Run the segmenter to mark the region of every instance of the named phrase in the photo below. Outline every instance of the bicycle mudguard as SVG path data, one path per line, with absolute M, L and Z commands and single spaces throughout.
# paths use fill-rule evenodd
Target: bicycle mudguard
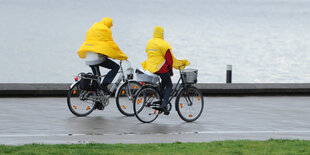
M 159 93 L 161 102 L 162 102 L 163 98 L 161 93 L 158 89 L 157 87 L 159 86 L 156 85 L 145 85 L 141 87 L 140 90 L 142 90 L 144 88 L 150 88 L 154 89 Z M 139 92 L 138 90 L 137 94 Z
M 154 88 L 156 91 L 156 86 L 149 85 L 145 85 L 141 87 L 141 89 L 144 88 Z
M 79 80 L 73 83 L 69 86 L 69 89 L 72 89 L 79 81 Z

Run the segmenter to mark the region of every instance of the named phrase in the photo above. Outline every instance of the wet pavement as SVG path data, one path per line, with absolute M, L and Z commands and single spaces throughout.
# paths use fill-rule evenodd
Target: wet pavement
M 0 98 L 0 144 L 11 145 L 16 145 L 33 143 L 56 144 L 60 143 L 64 144 L 77 143 L 149 143 L 174 142 L 178 141 L 183 142 L 205 142 L 223 140 L 236 140 L 241 139 L 266 140 L 271 138 L 280 139 L 303 139 L 310 140 L 310 97 L 290 97 L 204 97 L 205 103 L 205 107 L 203 113 L 199 119 L 191 123 L 184 122 L 173 108 L 169 116 L 161 115 L 152 123 L 143 124 L 134 117 L 127 117 L 122 115 L 116 107 L 114 98 L 110 98 L 110 105 L 102 111 L 97 110 L 86 117 L 77 117 L 72 114 L 67 107 L 66 98 Z

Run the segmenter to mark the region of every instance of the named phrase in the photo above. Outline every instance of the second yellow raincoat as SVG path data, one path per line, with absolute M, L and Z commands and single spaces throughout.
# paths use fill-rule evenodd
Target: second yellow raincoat
M 147 56 L 147 60 L 142 63 L 141 63 L 144 70 L 150 71 L 150 72 L 154 73 L 158 71 L 159 71 L 166 61 L 165 58 L 166 53 L 168 49 L 169 49 L 172 55 L 173 61 L 173 66 L 175 69 L 179 69 L 180 66 L 182 70 L 185 66 L 186 66 L 190 64 L 187 60 L 180 60 L 176 59 L 172 52 L 171 46 L 170 46 L 168 42 L 164 40 L 163 34 L 164 30 L 162 27 L 158 26 L 157 25 L 154 29 L 153 38 L 148 41 L 146 49 Z
M 93 52 L 102 54 L 107 56 L 110 58 L 112 58 L 120 60 L 127 60 L 128 57 L 122 52 L 118 46 L 113 40 L 112 36 L 112 32 L 110 29 L 111 26 L 113 26 L 112 21 L 112 19 L 108 17 L 104 17 L 100 23 L 95 23 L 87 32 L 85 41 L 82 45 L 78 51 L 78 54 L 80 58 L 85 58 L 86 56 L 86 52 Z

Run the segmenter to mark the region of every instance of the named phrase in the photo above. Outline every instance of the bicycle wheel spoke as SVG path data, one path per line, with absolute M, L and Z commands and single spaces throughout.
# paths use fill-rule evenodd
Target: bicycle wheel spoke
M 74 115 L 79 116 L 86 116 L 92 112 L 94 108 L 95 104 L 95 102 L 90 98 L 96 94 L 92 92 L 82 91 L 79 88 L 79 83 L 78 83 L 69 90 L 67 98 L 67 103 L 70 110 Z
M 186 92 L 184 88 L 183 90 L 184 92 L 179 94 L 177 97 L 176 101 L 177 103 L 177 110 L 180 117 L 184 120 L 190 122 L 195 120 L 199 118 L 202 112 L 203 108 L 203 100 L 201 92 L 196 88 L 191 86 L 187 88 L 187 90 Z
M 153 101 L 154 101 L 159 98 L 159 94 L 158 93 L 155 89 L 151 88 L 142 88 L 137 94 L 134 104 L 134 111 L 136 116 L 140 121 L 145 123 L 149 123 L 153 121 L 157 118 L 159 113 L 158 112 L 154 107 Z M 139 104 L 142 102 L 144 104 Z
M 124 83 L 119 87 L 119 90 L 116 95 L 116 103 L 119 111 L 126 116 L 134 116 L 133 107 L 133 101 L 136 93 L 141 87 L 141 86 L 138 82 L 134 81 L 128 81 Z

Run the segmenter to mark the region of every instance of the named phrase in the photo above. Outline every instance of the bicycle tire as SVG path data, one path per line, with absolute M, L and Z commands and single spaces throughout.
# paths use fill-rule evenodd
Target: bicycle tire
M 181 119 L 187 122 L 192 122 L 198 119 L 201 115 L 203 111 L 204 105 L 204 101 L 203 96 L 200 90 L 197 88 L 193 86 L 188 86 L 186 91 L 185 87 L 183 87 L 177 95 L 175 104 L 177 112 Z
M 159 108 L 159 104 L 155 104 L 154 102 L 156 101 L 160 101 L 161 100 L 160 95 L 158 91 L 152 87 L 142 87 L 137 93 L 134 100 L 134 113 L 138 120 L 144 123 L 150 123 L 154 121 L 158 116 L 159 115 L 159 111 L 156 109 L 153 108 Z
M 94 103 L 88 103 L 84 101 L 80 100 L 79 95 L 80 97 L 80 93 L 84 90 L 80 90 L 79 86 L 80 84 L 80 82 L 76 82 L 68 91 L 67 98 L 67 104 L 69 108 L 70 111 L 75 115 L 79 117 L 84 117 L 92 113 L 95 108 L 95 103 L 96 102 L 92 101 Z M 80 112 L 82 111 L 86 110 L 85 111 L 87 112 Z
M 140 83 L 136 81 L 128 81 L 128 83 L 126 82 L 123 83 L 119 88 L 115 95 L 116 100 L 116 104 L 118 109 L 123 115 L 128 116 L 134 116 L 133 105 L 133 101 L 135 96 L 134 96 L 137 91 L 142 87 Z M 120 97 L 126 97 L 130 101 L 127 101 L 123 103 L 120 102 Z M 129 88 L 131 89 L 130 93 L 132 94 L 129 94 L 128 90 L 125 90 L 128 88 L 128 84 L 129 82 Z

